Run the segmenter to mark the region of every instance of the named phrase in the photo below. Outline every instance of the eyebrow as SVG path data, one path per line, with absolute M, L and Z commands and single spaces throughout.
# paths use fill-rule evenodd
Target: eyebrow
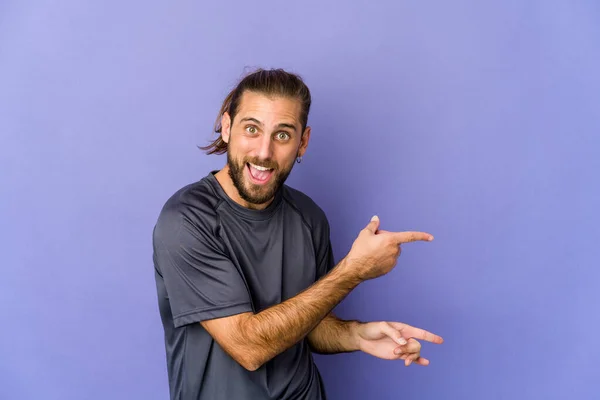
M 288 128 L 294 130 L 292 131 L 296 131 L 296 126 L 292 124 L 288 123 L 281 123 L 277 125 L 277 128 Z M 254 118 L 250 117 L 242 118 L 240 122 L 248 121 L 253 122 L 260 126 L 264 125 L 258 120 Z

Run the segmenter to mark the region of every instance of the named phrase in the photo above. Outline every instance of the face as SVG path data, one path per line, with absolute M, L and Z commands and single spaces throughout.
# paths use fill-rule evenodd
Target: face
M 243 204 L 250 208 L 261 208 L 272 200 L 277 190 L 283 185 L 290 173 L 297 157 L 305 153 L 310 135 L 309 126 L 303 132 L 300 120 L 301 104 L 299 100 L 285 97 L 270 97 L 252 92 L 246 92 L 242 95 L 237 114 L 232 121 L 226 112 L 222 119 L 222 138 L 228 144 L 227 159 L 229 176 Z

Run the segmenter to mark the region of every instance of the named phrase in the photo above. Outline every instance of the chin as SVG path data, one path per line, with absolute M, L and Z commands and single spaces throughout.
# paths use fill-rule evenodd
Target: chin
M 245 181 L 244 184 L 244 193 L 240 193 L 242 198 L 249 203 L 256 205 L 261 205 L 268 202 L 274 198 L 275 192 L 273 185 L 273 181 L 265 185 L 257 185 L 251 182 Z

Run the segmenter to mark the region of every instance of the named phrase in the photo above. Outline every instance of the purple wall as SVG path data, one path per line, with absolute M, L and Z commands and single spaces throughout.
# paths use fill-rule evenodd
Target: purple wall
M 423 354 L 432 360 L 427 368 L 380 360 L 358 353 L 317 358 L 332 399 L 597 399 L 600 394 L 600 349 L 595 335 L 600 329 L 599 217 L 600 125 L 600 9 L 596 1 L 545 1 L 305 2 L 204 2 L 42 1 L 35 3 L 6 0 L 0 3 L 0 215 L 3 276 L 0 280 L 0 399 L 166 399 L 167 389 L 163 344 L 151 260 L 151 231 L 162 203 L 178 188 L 223 165 L 224 158 L 203 156 L 195 146 L 207 143 L 222 98 L 247 66 L 282 67 L 302 73 L 313 92 L 312 139 L 305 161 L 295 169 L 289 182 L 312 196 L 329 213 L 337 259 L 345 254 L 358 232 L 374 213 L 380 215 L 384 230 L 428 230 L 436 236 L 434 243 L 406 245 L 397 269 L 386 277 L 361 285 L 337 310 L 345 318 L 398 320 L 428 329 L 446 338 L 442 346 L 424 344 Z

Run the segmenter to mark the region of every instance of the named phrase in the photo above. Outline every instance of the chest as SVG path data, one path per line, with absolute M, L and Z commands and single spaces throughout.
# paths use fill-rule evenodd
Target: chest
M 224 239 L 231 258 L 246 284 L 247 289 L 252 300 L 255 312 L 279 303 L 296 295 L 314 283 L 316 279 L 317 270 L 316 253 L 310 229 L 296 213 L 283 210 L 267 220 L 260 221 L 226 217 L 221 220 L 221 235 Z

